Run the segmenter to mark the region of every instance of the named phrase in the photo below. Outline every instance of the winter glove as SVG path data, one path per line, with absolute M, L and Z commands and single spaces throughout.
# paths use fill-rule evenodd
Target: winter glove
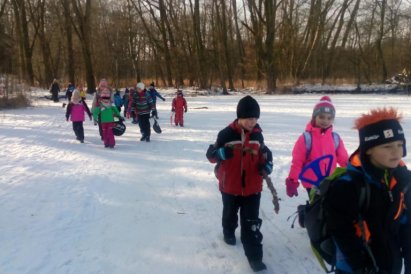
M 185 112 L 186 114 L 187 110 L 186 108 L 184 112 Z
M 119 120 L 122 122 L 125 120 L 123 116 L 122 118 L 120 115 Z
M 219 159 L 223 161 L 229 159 L 233 157 L 233 149 L 230 147 L 222 147 L 216 150 L 216 154 Z
M 287 194 L 289 197 L 298 196 L 298 192 L 297 189 L 299 185 L 299 182 L 294 180 L 295 179 L 287 178 L 286 181 L 286 190 Z
M 269 161 L 266 161 L 266 163 L 262 165 L 261 164 L 259 169 L 261 174 L 266 173 L 268 175 L 270 175 L 272 173 L 273 169 L 273 163 Z
M 166 99 L 164 98 L 161 100 L 166 101 Z
M 97 121 L 94 120 L 94 125 L 96 126 L 98 124 Z
M 175 109 L 174 108 L 170 111 L 175 112 Z

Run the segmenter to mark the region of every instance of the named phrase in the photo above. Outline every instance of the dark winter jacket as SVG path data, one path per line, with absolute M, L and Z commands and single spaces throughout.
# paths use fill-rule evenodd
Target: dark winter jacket
M 53 93 L 53 92 L 57 93 L 60 92 L 60 88 L 58 83 L 53 83 L 50 88 L 50 92 Z
M 329 190 L 326 201 L 327 215 L 327 227 L 349 266 L 353 270 L 371 268 L 372 264 L 364 246 L 364 242 L 360 236 L 365 234 L 360 233 L 359 216 L 361 215 L 366 224 L 367 232 L 369 236 L 368 244 L 376 261 L 377 266 L 385 273 L 398 273 L 394 269 L 400 259 L 399 234 L 401 224 L 406 218 L 410 218 L 410 212 L 404 209 L 404 195 L 405 187 L 411 180 L 410 173 L 403 164 L 394 169 L 379 170 L 366 159 L 362 162 L 357 151 L 351 156 L 347 169 L 349 175 L 340 177 Z M 369 185 L 368 205 L 360 205 L 359 191 L 365 185 Z
M 266 161 L 272 162 L 272 156 L 271 152 L 264 144 L 264 140 L 261 129 L 258 124 L 249 132 L 242 129 L 238 124 L 238 120 L 234 120 L 230 125 L 219 132 L 217 138 L 215 145 L 211 145 L 208 150 L 206 156 L 211 163 L 217 163 L 216 170 L 216 175 L 219 181 L 219 187 L 220 191 L 227 194 L 236 195 L 247 196 L 258 193 L 262 191 L 262 183 L 263 179 L 260 173 L 262 167 Z M 217 156 L 217 149 L 226 146 L 232 147 L 233 151 L 233 157 L 221 162 Z
M 165 101 L 165 98 L 160 95 L 157 90 L 153 87 L 150 87 L 148 91 L 150 95 L 152 98 L 152 100 L 155 107 L 157 98 L 158 97 L 164 101 Z
M 144 89 L 139 92 L 131 92 L 130 95 L 128 110 L 126 111 L 130 112 L 134 110 L 137 115 L 151 114 L 150 113 L 153 108 L 153 102 L 151 97 L 148 92 Z

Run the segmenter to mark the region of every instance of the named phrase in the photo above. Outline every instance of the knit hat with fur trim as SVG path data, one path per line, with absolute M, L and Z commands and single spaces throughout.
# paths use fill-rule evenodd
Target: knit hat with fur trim
M 243 97 L 238 103 L 237 108 L 237 118 L 257 118 L 257 120 L 260 116 L 260 108 L 258 102 L 252 97 L 248 95 L 248 96 Z
M 403 157 L 406 157 L 406 142 L 404 133 L 400 124 L 401 116 L 395 108 L 379 108 L 371 110 L 368 114 L 364 114 L 355 121 L 355 127 L 359 132 L 360 146 L 359 144 L 360 157 L 363 158 L 367 150 L 376 146 L 401 140 L 403 143 Z
M 313 118 L 322 113 L 332 114 L 331 115 L 334 119 L 335 117 L 335 108 L 331 101 L 331 99 L 327 96 L 323 96 L 318 103 L 314 107 L 312 116 Z

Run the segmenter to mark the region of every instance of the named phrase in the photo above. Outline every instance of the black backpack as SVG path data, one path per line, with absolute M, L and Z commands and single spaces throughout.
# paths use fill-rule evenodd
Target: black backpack
M 337 167 L 331 175 L 322 180 L 318 188 L 312 188 L 310 195 L 310 199 L 305 206 L 300 208 L 299 210 L 304 210 L 304 225 L 307 230 L 313 252 L 324 270 L 328 273 L 335 272 L 336 256 L 336 247 L 332 238 L 327 229 L 326 223 L 327 209 L 325 205 L 328 191 L 333 185 L 335 181 L 343 176 L 356 176 L 353 174 L 348 174 L 346 168 Z M 366 212 L 369 207 L 370 193 L 370 188 L 368 183 L 364 182 L 361 186 L 358 187 L 359 199 L 358 199 L 361 212 Z M 375 261 L 370 249 L 365 240 L 367 239 L 363 238 L 365 247 L 367 250 L 368 254 L 374 263 L 374 267 L 376 267 Z M 363 233 L 361 234 L 365 235 L 365 227 L 361 217 L 359 215 L 358 222 Z M 327 268 L 326 262 L 331 267 Z

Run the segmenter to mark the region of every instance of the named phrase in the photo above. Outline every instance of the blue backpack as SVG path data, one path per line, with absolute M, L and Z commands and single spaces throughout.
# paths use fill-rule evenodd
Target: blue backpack
M 304 132 L 303 132 L 306 148 L 306 158 L 307 160 L 311 152 L 312 146 L 312 139 L 311 132 L 307 131 L 306 131 Z M 338 133 L 334 132 L 332 132 L 333 139 L 336 152 L 338 148 L 340 143 L 340 137 Z

